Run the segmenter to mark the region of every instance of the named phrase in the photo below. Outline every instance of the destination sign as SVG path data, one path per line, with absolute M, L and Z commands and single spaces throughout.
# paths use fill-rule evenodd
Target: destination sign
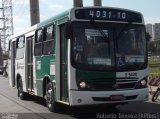
M 141 23 L 142 22 L 142 18 L 141 14 L 125 10 L 118 9 L 114 9 L 100 8 L 89 8 L 87 9 L 79 9 L 75 10 L 75 15 L 76 19 L 94 20 L 103 20 L 114 21 L 135 22 Z

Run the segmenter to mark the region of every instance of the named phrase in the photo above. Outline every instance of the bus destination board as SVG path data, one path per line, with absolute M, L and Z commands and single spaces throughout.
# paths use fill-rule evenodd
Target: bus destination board
M 140 13 L 133 12 L 125 10 L 118 9 L 114 9 L 100 8 L 89 8 L 87 9 L 79 9 L 75 10 L 75 15 L 76 19 L 92 20 L 102 20 L 115 21 L 130 22 L 136 22 L 141 23 L 142 21 L 142 17 Z

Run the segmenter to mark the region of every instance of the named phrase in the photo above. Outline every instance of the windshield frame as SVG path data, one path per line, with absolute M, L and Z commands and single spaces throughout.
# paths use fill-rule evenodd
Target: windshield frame
M 145 43 L 146 48 L 145 49 L 146 51 L 144 55 L 144 61 L 143 65 L 139 66 L 133 65 L 135 66 L 128 66 L 123 68 L 123 67 L 121 68 L 117 67 L 116 62 L 116 54 L 117 50 L 116 45 L 117 41 L 116 37 L 117 39 L 117 35 L 114 35 L 116 31 L 115 30 L 115 26 L 120 24 L 125 26 L 126 25 L 128 24 L 124 23 L 118 23 L 102 22 L 96 22 L 96 24 L 100 24 L 113 25 L 113 51 L 114 49 L 113 54 L 113 65 L 105 67 L 105 68 L 101 66 L 103 65 L 97 66 L 96 67 L 98 68 L 94 68 L 93 69 L 94 65 L 90 66 L 88 65 L 84 66 L 86 65 L 82 66 L 84 65 L 77 65 L 74 60 L 73 57 L 73 46 L 74 48 L 73 44 L 74 40 L 73 42 L 74 36 L 74 27 L 73 29 L 74 23 L 84 23 L 89 24 L 89 21 L 75 21 L 71 23 L 72 29 L 73 33 L 72 31 L 71 44 L 71 55 L 70 60 L 71 58 L 71 64 L 74 68 L 82 70 L 98 71 L 127 71 L 140 70 L 146 68 L 148 63 L 147 56 L 148 55 L 147 50 L 147 41 L 145 41 L 146 45 Z M 144 33 L 145 31 L 145 25 L 141 24 L 133 24 L 127 23 L 131 25 L 128 26 L 139 26 L 144 27 Z M 102 29 L 103 31 L 103 28 Z M 100 68 L 101 67 L 103 68 Z

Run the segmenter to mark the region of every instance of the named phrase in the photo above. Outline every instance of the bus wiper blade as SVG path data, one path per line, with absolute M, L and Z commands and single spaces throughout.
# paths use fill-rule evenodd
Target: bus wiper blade
M 94 20 L 91 20 L 90 23 L 93 27 L 94 25 L 94 29 L 95 28 L 100 32 L 102 36 L 106 38 L 105 42 L 107 39 L 107 42 L 111 42 L 110 41 L 108 37 L 102 29 L 98 26 Z
M 106 37 L 105 42 L 108 42 L 108 54 L 110 57 L 110 42 L 109 38 L 102 29 L 98 26 L 94 20 L 91 20 L 90 23 L 94 28 L 98 29 L 98 30 L 102 35 L 105 39 Z

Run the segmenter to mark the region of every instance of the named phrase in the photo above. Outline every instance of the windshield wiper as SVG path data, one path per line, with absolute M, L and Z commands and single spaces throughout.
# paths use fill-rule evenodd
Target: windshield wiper
M 90 24 L 99 31 L 104 38 L 106 38 L 105 41 L 106 42 L 108 42 L 108 54 L 110 57 L 110 42 L 109 38 L 102 29 L 98 26 L 94 20 L 92 20 L 91 19 Z
M 106 38 L 107 42 L 111 42 L 110 41 L 108 37 L 102 29 L 98 26 L 94 20 L 92 20 L 91 19 L 90 24 L 100 32 L 102 36 Z

